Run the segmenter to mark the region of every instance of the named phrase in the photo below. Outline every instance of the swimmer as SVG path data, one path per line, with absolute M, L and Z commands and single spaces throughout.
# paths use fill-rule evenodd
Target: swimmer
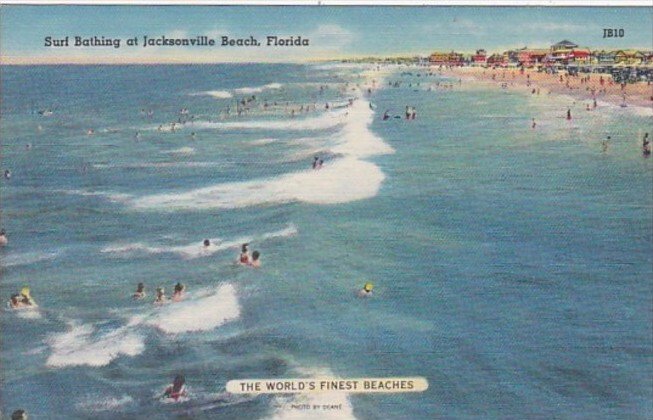
M 242 245 L 241 249 L 241 253 L 239 257 L 239 262 L 242 264 L 248 264 L 250 259 L 248 248 L 248 244 L 246 243 Z
M 535 118 L 532 118 L 532 122 L 531 127 L 533 129 L 535 129 L 537 124 L 536 123 Z
M 258 251 L 254 251 L 252 254 L 252 258 L 248 265 L 255 268 L 259 268 L 261 266 L 260 257 L 260 252 Z
M 11 175 L 11 171 L 8 169 L 4 171 L 4 176 L 6 179 L 10 179 L 12 174 Z
M 314 160 L 312 164 L 312 168 L 314 169 L 318 169 L 319 159 L 319 158 L 320 157 L 316 156 L 315 155 Z
M 88 129 L 87 131 L 87 135 L 93 135 L 95 133 L 93 129 Z
M 145 288 L 144 283 L 140 282 L 141 283 L 138 283 L 136 292 L 132 295 L 132 298 L 136 300 L 138 300 L 143 299 L 146 295 L 144 288 Z
M 607 139 L 602 142 L 602 152 L 605 153 L 607 152 L 609 145 L 609 141 L 611 140 L 611 136 L 607 136 Z
M 12 309 L 16 309 L 21 308 L 25 306 L 22 302 L 19 294 L 12 294 L 11 298 L 10 296 L 9 307 Z
M 173 383 L 166 388 L 163 395 L 163 398 L 169 398 L 178 401 L 182 397 L 187 397 L 187 392 L 185 386 L 185 377 L 182 375 L 177 375 L 174 380 Z
M 383 116 L 383 121 L 385 121 L 389 119 L 390 118 L 389 113 L 389 112 L 390 111 L 386 110 Z
M 569 120 L 573 119 L 572 118 L 570 108 L 568 108 L 567 113 L 566 119 Z
M 361 297 L 368 297 L 372 296 L 373 284 L 369 282 L 364 285 L 364 287 L 358 292 L 358 296 Z
M 203 246 L 205 247 L 209 247 L 211 244 L 209 239 L 205 239 L 203 242 Z
M 179 282 L 174 286 L 174 291 L 172 296 L 172 300 L 176 302 L 182 300 L 184 293 L 186 288 L 184 287 L 186 286 Z
M 36 306 L 35 302 L 31 296 L 29 287 L 24 286 L 21 290 L 19 294 L 12 295 L 10 300 L 9 305 L 12 309 L 16 309 Z
M 644 136 L 642 146 L 643 156 L 647 156 L 651 155 L 651 147 L 649 139 L 649 134 L 647 131 Z
M 324 162 L 321 158 L 318 162 L 317 168 L 315 169 L 319 169 L 318 170 L 322 168 L 323 166 L 323 162 Z
M 167 303 L 168 301 L 168 299 L 165 295 L 165 289 L 161 287 L 160 287 L 156 289 L 157 294 L 156 298 L 154 302 L 156 304 L 160 304 Z
M 14 411 L 11 416 L 11 420 L 28 420 L 28 416 L 26 411 L 22 409 L 17 409 L 19 410 Z
M 1 229 L 0 232 L 0 246 L 5 246 L 8 244 L 8 240 L 5 229 Z

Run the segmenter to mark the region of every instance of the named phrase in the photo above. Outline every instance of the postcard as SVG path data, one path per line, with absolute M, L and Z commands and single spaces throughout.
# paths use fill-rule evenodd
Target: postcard
M 653 162 L 653 6 L 623 6 L 343 5 L 3 4 L 0 8 L 0 293 L 3 307 L 0 328 L 0 417 L 10 419 L 408 419 L 651 418 L 653 414 Z

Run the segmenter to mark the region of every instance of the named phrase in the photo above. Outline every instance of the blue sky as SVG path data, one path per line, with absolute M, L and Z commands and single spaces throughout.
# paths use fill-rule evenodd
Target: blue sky
M 469 52 L 482 47 L 491 52 L 516 47 L 547 47 L 552 43 L 566 38 L 590 48 L 630 48 L 653 49 L 653 8 L 640 8 L 446 7 L 276 7 L 138 6 L 3 6 L 0 10 L 0 54 L 3 62 L 148 62 L 288 61 L 367 55 L 427 54 L 435 50 L 457 50 Z M 310 39 L 311 46 L 307 48 L 197 48 L 169 47 L 149 48 L 135 47 L 125 48 L 124 39 L 137 36 L 141 43 L 143 35 L 183 37 L 196 35 L 246 37 L 253 35 L 262 39 L 265 35 L 302 36 Z M 66 37 L 96 35 L 123 39 L 122 48 L 47 48 L 43 45 L 45 36 Z M 603 28 L 624 28 L 625 38 L 603 39 Z

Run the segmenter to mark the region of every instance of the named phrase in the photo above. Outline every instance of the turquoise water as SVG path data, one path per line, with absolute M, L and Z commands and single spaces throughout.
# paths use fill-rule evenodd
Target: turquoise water
M 442 76 L 426 76 L 424 69 L 386 74 L 352 66 L 253 65 L 2 67 L 2 169 L 11 168 L 13 177 L 1 181 L 2 221 L 10 242 L 1 252 L 3 300 L 29 283 L 39 310 L 2 312 L 2 412 L 23 408 L 36 418 L 140 417 L 251 418 L 336 415 L 355 418 L 512 417 L 652 417 L 653 160 L 640 156 L 641 132 L 651 130 L 651 117 L 641 111 L 603 106 L 590 113 L 572 99 L 454 83 L 453 90 L 436 87 Z M 327 396 L 343 409 L 334 413 L 296 411 L 289 405 L 303 397 L 241 397 L 225 394 L 224 385 L 230 379 L 303 377 L 321 374 L 346 377 L 425 376 L 431 386 L 422 394 Z M 165 405 L 157 396 L 179 371 L 186 375 L 191 400 Z M 159 308 L 151 304 L 156 286 L 170 291 L 178 280 L 188 285 L 187 299 Z M 234 265 L 242 241 L 261 251 L 263 266 L 258 270 Z M 196 119 L 175 132 L 165 131 L 185 107 Z M 406 104 L 417 107 L 416 120 L 380 119 L 384 111 L 402 116 Z M 251 112 L 237 117 L 235 100 L 256 95 Z M 367 280 L 375 283 L 374 297 L 360 300 L 354 294 Z M 146 283 L 148 298 L 139 302 L 130 298 L 138 282 Z M 325 158 L 323 170 L 309 170 L 314 154 Z M 309 104 L 318 108 L 290 117 L 290 109 Z M 202 251 L 202 239 L 211 238 L 214 246 Z M 609 134 L 612 139 L 605 153 L 600 142 Z M 567 107 L 572 107 L 573 121 L 563 119 Z M 379 88 L 366 95 L 372 77 Z M 388 87 L 388 81 L 402 81 L 400 87 Z M 51 117 L 37 114 L 51 108 Z

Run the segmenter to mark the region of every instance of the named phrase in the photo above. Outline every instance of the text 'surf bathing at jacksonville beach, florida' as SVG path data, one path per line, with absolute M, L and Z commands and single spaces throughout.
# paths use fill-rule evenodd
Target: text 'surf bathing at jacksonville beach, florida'
M 192 47 L 258 47 L 262 46 L 269 47 L 306 47 L 310 45 L 310 39 L 298 35 L 294 36 L 284 36 L 270 35 L 260 38 L 251 35 L 244 38 L 238 38 L 226 36 L 212 37 L 201 35 L 193 37 L 175 38 L 163 35 L 153 37 L 144 34 L 142 37 L 118 38 L 99 36 L 84 37 L 80 36 L 72 36 L 58 37 L 48 36 L 44 38 L 44 47 L 108 47 L 119 48 L 124 45 L 131 47 L 141 46 L 146 47 L 173 47 L 177 46 Z

